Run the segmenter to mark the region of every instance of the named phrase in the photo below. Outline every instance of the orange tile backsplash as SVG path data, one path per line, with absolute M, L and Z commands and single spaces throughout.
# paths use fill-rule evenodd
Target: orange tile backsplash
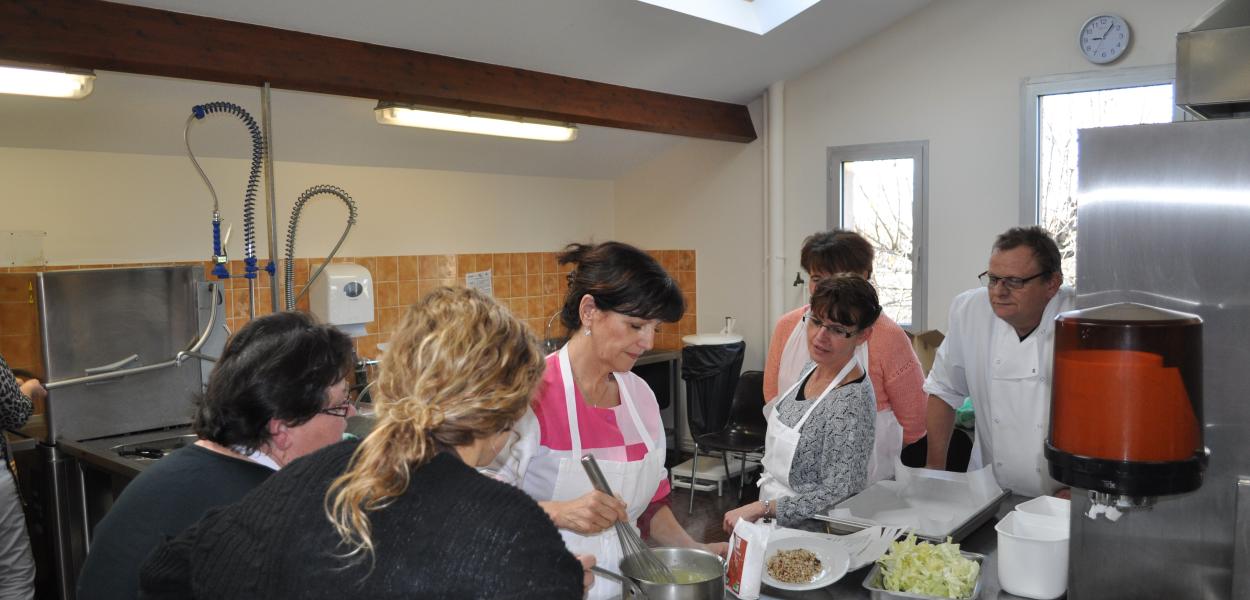
M 466 273 L 491 270 L 494 297 L 542 338 L 548 318 L 559 309 L 567 292 L 566 274 L 571 267 L 558 265 L 555 252 L 448 254 L 411 256 L 335 257 L 334 262 L 352 262 L 368 268 L 375 281 L 375 320 L 366 326 L 366 335 L 355 339 L 357 351 L 362 357 L 377 358 L 377 344 L 386 341 L 397 327 L 404 308 L 439 285 L 463 285 Z M 154 266 L 194 263 L 183 261 L 145 263 L 60 265 L 41 267 L 0 267 L 0 352 L 11 366 L 42 374 L 33 286 L 35 272 L 67 269 Z M 694 250 L 653 250 L 649 251 L 681 286 L 686 302 L 686 312 L 678 323 L 662 325 L 654 343 L 657 349 L 680 349 L 682 336 L 696 332 L 696 258 Z M 227 324 L 233 332 L 249 320 L 247 280 L 239 277 L 224 280 Z M 257 280 L 257 315 L 271 313 L 271 293 L 268 273 L 261 272 Z M 295 259 L 292 276 L 297 289 L 305 285 L 320 259 Z M 244 273 L 243 261 L 232 261 L 228 267 L 232 274 Z M 307 295 L 296 304 L 296 309 L 309 310 Z M 553 327 L 553 336 L 564 333 L 558 322 Z M 212 265 L 206 262 L 205 272 L 210 273 Z

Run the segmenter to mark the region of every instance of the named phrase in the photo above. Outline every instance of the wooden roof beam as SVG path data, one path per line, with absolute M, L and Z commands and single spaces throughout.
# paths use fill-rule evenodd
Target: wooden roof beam
M 254 86 L 269 82 L 272 88 L 366 98 L 398 103 L 487 112 L 725 141 L 750 142 L 757 137 L 746 106 L 674 95 L 401 49 L 249 24 L 95 0 L 0 0 L 0 59 Z

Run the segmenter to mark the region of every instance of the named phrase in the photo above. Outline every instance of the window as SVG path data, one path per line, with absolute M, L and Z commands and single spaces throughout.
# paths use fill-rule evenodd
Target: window
M 854 230 L 870 241 L 875 249 L 873 277 L 885 314 L 901 325 L 916 330 L 924 329 L 924 233 L 926 229 L 927 163 L 928 141 L 831 147 L 828 152 L 829 192 L 829 227 Z
M 1144 69 L 1126 69 L 1111 75 L 1068 75 L 1026 81 L 1024 95 L 1025 133 L 1025 167 L 1022 176 L 1022 223 L 1039 224 L 1053 235 L 1059 246 L 1065 283 L 1074 286 L 1076 279 L 1077 157 L 1078 129 L 1173 121 L 1181 113 L 1174 106 L 1172 81 L 1175 70 L 1171 67 L 1153 67 Z

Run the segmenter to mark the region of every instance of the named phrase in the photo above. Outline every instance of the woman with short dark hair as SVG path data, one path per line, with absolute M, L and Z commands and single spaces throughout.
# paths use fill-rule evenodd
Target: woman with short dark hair
M 174 451 L 145 470 L 130 483 L 95 530 L 90 551 L 78 580 L 78 599 L 134 599 L 138 593 L 139 569 L 144 557 L 164 539 L 177 535 L 197 521 L 211 508 L 234 503 L 276 471 L 297 458 L 340 440 L 354 407 L 349 398 L 346 376 L 350 371 L 352 347 L 350 338 L 332 326 L 318 324 L 305 313 L 285 312 L 260 317 L 248 323 L 230 338 L 212 373 L 205 393 L 195 401 L 193 429 L 199 439 L 192 445 Z
M 667 505 L 670 489 L 664 464 L 666 440 L 655 395 L 646 382 L 630 371 L 640 356 L 652 347 L 657 326 L 681 319 L 685 303 L 676 283 L 651 256 L 632 246 L 616 241 L 593 245 L 570 244 L 559 257 L 559 263 L 575 265 L 568 275 L 569 289 L 560 315 L 573 336 L 563 349 L 551 355 L 531 411 L 518 425 L 519 439 L 499 476 L 531 494 L 557 524 L 568 548 L 576 554 L 594 554 L 599 566 L 617 572 L 622 550 L 611 524 L 619 520 L 631 527 L 641 526 L 659 546 L 700 547 L 724 555 L 726 544 L 699 544 L 684 531 Z M 587 453 L 595 456 L 617 498 L 594 491 L 578 459 Z M 592 598 L 618 597 L 621 589 L 615 582 L 600 578 L 590 592 Z
M 864 354 L 881 311 L 874 286 L 857 275 L 839 275 L 823 279 L 816 285 L 809 311 L 804 316 L 804 334 L 811 359 L 801 372 L 798 380 L 765 408 L 768 424 L 759 500 L 726 513 L 722 526 L 730 532 L 739 518 L 750 521 L 773 516 L 782 526 L 808 528 L 819 523 L 808 520 L 868 486 L 868 462 L 873 449 L 876 402 Z

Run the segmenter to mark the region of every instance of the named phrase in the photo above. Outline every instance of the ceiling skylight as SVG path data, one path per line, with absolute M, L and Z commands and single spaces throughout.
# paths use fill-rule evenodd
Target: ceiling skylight
M 766 33 L 818 2 L 820 0 L 639 0 L 639 1 L 761 35 Z

